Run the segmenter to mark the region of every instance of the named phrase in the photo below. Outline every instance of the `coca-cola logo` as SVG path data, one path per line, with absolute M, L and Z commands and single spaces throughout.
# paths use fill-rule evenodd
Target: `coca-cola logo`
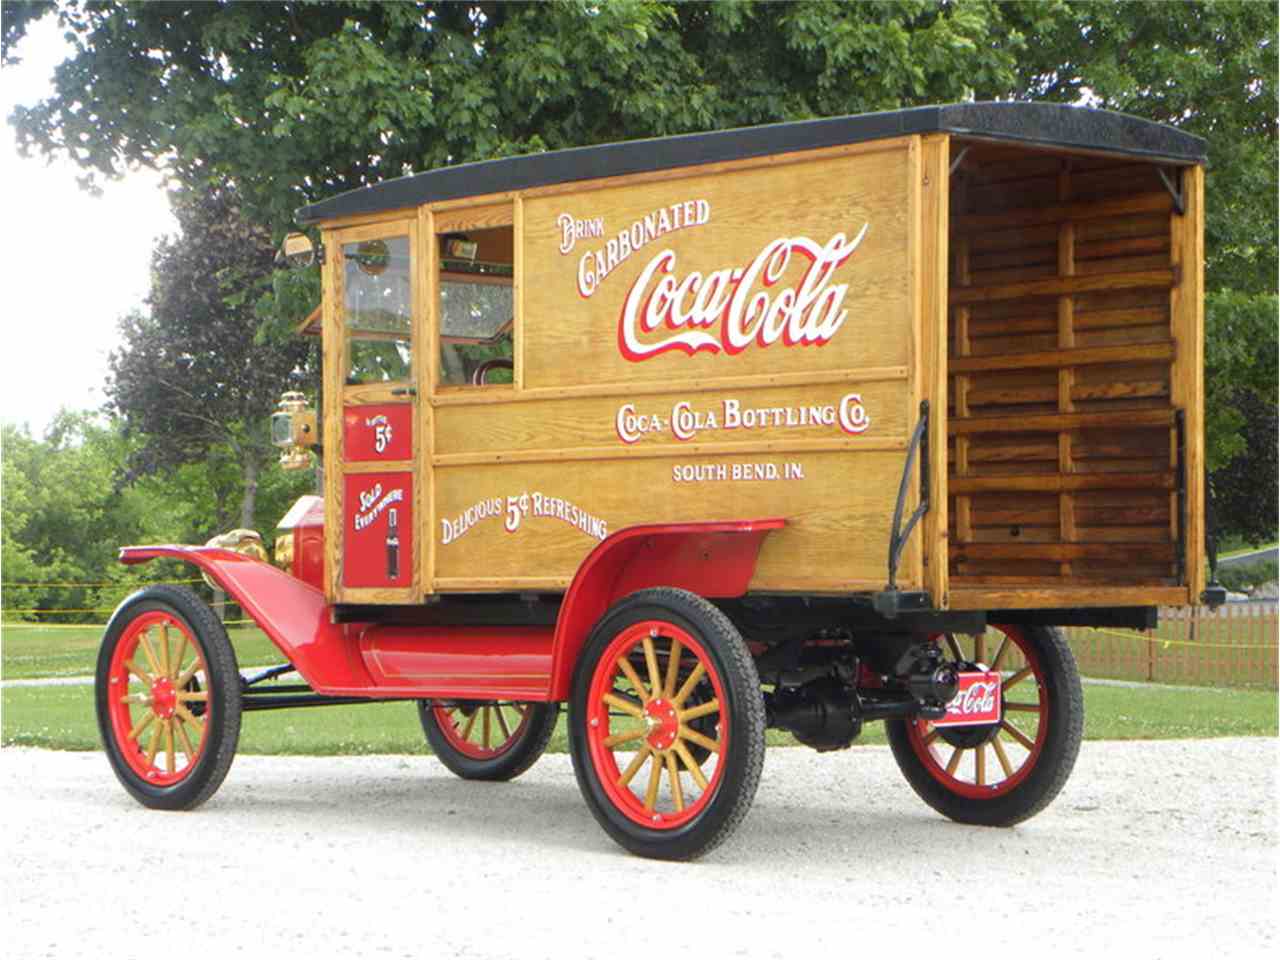
M 977 681 L 960 691 L 947 707 L 948 713 L 961 716 L 987 715 L 995 711 L 1000 688 L 1000 681 L 985 682 Z
M 843 305 L 849 284 L 832 282 L 835 271 L 848 261 L 866 237 L 870 224 L 865 224 L 853 238 L 838 232 L 824 245 L 804 236 L 778 238 L 765 246 L 746 267 L 727 267 L 704 274 L 695 270 L 682 277 L 677 273 L 677 255 L 671 248 L 657 253 L 639 274 L 627 296 L 619 319 L 618 348 L 627 361 L 639 362 L 669 351 L 738 354 L 753 344 L 764 348 L 780 342 L 784 346 L 824 345 L 836 335 L 848 317 Z M 774 289 L 793 263 L 793 258 L 807 258 L 809 264 L 796 286 Z

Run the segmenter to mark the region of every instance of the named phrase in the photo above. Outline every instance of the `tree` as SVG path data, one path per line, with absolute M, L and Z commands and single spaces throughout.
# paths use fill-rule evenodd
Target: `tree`
M 29 22 L 55 10 L 76 51 L 58 71 L 51 97 L 12 116 L 24 149 L 76 158 L 92 182 L 135 162 L 164 166 L 189 188 L 222 179 L 238 184 L 248 216 L 280 235 L 290 227 L 294 208 L 349 188 L 451 163 L 609 141 L 966 99 L 1005 98 L 1089 103 L 1167 123 L 1208 138 L 1211 157 L 1206 184 L 1208 464 L 1218 469 L 1244 450 L 1241 379 L 1260 401 L 1276 404 L 1278 17 L 1275 3 L 1203 2 L 991 2 L 987 0 L 680 4 L 634 0 L 603 4 L 397 3 L 160 4 L 66 0 L 60 3 L 7 3 L 3 55 L 11 58 Z M 297 315 L 305 301 L 298 286 L 279 279 L 259 303 L 267 316 Z
M 1233 462 L 1251 462 L 1258 452 L 1247 450 L 1246 433 L 1256 442 L 1269 443 L 1256 427 L 1274 420 L 1277 397 L 1277 201 L 1280 160 L 1277 151 L 1278 16 L 1276 4 L 1248 3 L 1079 2 L 1071 4 L 1068 17 L 1044 18 L 1019 65 L 1020 81 L 1033 97 L 1070 103 L 1088 99 L 1095 105 L 1174 125 L 1208 140 L 1209 158 L 1206 175 L 1206 370 L 1208 463 L 1216 471 Z M 1219 512 L 1229 532 L 1242 533 L 1244 520 L 1231 511 Z M 1223 472 L 1215 486 L 1221 491 L 1238 470 Z M 1275 436 L 1269 442 L 1274 462 Z
M 1242 411 L 1243 420 L 1241 452 L 1213 473 L 1211 479 L 1214 495 L 1214 522 L 1219 531 L 1237 536 L 1249 543 L 1266 543 L 1274 540 L 1280 521 L 1280 468 L 1276 440 L 1280 427 L 1276 404 L 1263 401 L 1252 391 L 1242 389 L 1232 402 Z
M 253 526 L 259 474 L 277 453 L 269 437 L 268 419 L 282 390 L 288 387 L 292 376 L 305 372 L 311 347 L 298 339 L 259 339 L 255 302 L 270 282 L 274 252 L 269 232 L 245 221 L 233 188 L 176 192 L 171 199 L 182 235 L 160 240 L 154 253 L 150 313 L 133 312 L 120 322 L 122 347 L 110 355 L 106 392 L 111 408 L 123 418 L 127 436 L 139 438 L 128 454 L 129 478 L 167 473 L 185 464 L 203 463 L 207 477 L 222 480 L 215 490 L 219 526 Z
M 60 23 L 76 45 L 73 57 L 58 68 L 52 97 L 13 116 L 23 148 L 74 156 L 91 182 L 134 163 L 163 166 L 189 186 L 211 177 L 230 179 L 240 187 L 250 218 L 283 232 L 298 206 L 342 190 L 449 163 L 607 141 L 744 125 L 1003 93 L 1013 88 L 1017 59 L 1026 51 L 1020 21 L 1035 22 L 1036 6 L 1011 21 L 1003 5 L 987 0 L 941 5 L 917 0 L 844 6 L 827 3 L 679 5 L 653 2 L 527 4 L 479 3 L 91 3 L 69 0 L 55 6 Z M 55 9 L 52 4 L 6 4 L 4 56 L 11 57 L 29 22 Z
M 27 618 L 30 609 L 82 610 L 114 606 L 135 576 L 115 559 L 119 544 L 172 538 L 161 516 L 149 509 L 146 498 L 137 491 L 120 489 L 113 481 L 120 462 L 127 456 L 128 443 L 118 424 L 90 414 L 61 411 L 42 439 L 33 439 L 26 428 L 6 423 L 0 433 L 4 454 L 2 466 L 3 497 L 0 501 L 0 560 L 6 585 L 0 594 L 8 617 Z M 101 621 L 103 615 L 86 613 L 77 619 Z

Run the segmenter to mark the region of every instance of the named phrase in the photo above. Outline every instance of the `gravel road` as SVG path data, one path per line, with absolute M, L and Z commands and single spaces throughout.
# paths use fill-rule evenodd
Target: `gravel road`
M 0 751 L 4 812 L 3 955 L 14 958 L 291 957 L 623 958 L 856 956 L 875 946 L 922 956 L 985 958 L 1002 956 L 1247 957 L 1269 954 L 1277 934 L 1277 744 L 1274 738 L 1085 744 L 1073 778 L 1050 810 L 1012 831 L 956 826 L 931 813 L 909 790 L 884 747 L 864 747 L 828 757 L 800 749 L 770 750 L 753 811 L 733 840 L 697 864 L 664 864 L 628 857 L 599 830 L 579 796 L 567 756 L 549 756 L 511 785 L 463 783 L 428 757 L 290 758 L 239 757 L 220 793 L 196 814 L 147 812 L 126 796 L 100 755 L 11 748 Z

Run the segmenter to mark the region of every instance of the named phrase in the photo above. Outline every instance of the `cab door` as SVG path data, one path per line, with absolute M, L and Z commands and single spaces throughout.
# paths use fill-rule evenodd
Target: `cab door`
M 329 553 L 327 593 L 331 602 L 407 604 L 421 601 L 422 577 L 416 544 L 424 492 L 414 476 L 424 439 L 418 427 L 422 297 L 414 260 L 417 248 L 417 223 L 413 219 L 335 230 L 326 237 L 324 362 L 326 391 L 325 407 L 326 529 Z

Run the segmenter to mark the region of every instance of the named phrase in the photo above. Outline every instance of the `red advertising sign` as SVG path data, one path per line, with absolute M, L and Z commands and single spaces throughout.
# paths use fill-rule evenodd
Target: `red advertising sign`
M 413 531 L 412 473 L 403 472 L 349 474 L 344 477 L 344 519 L 342 580 L 345 587 L 409 587 L 412 583 Z
M 947 705 L 947 715 L 943 718 L 932 721 L 935 727 L 954 727 L 984 725 L 998 723 L 1001 718 L 1001 693 L 1002 675 L 996 671 L 973 671 L 959 673 L 959 687 L 956 697 Z
M 412 457 L 412 407 L 408 403 L 349 406 L 344 409 L 344 458 L 348 461 L 364 462 L 371 461 L 404 461 Z

